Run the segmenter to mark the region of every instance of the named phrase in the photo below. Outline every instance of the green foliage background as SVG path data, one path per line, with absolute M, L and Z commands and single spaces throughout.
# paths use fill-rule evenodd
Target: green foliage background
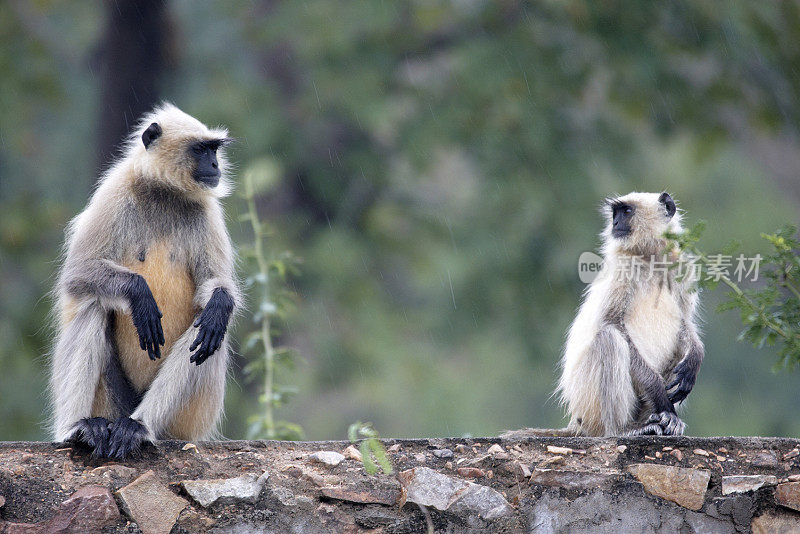
M 701 217 L 709 222 L 701 247 L 713 252 L 735 238 L 747 253 L 765 248 L 758 235 L 799 219 L 800 13 L 797 2 L 630 2 L 414 1 L 194 2 L 179 0 L 169 3 L 172 61 L 161 85 L 163 97 L 206 122 L 225 124 L 240 141 L 231 153 L 241 172 L 256 161 L 276 168 L 276 182 L 258 204 L 263 217 L 278 231 L 272 245 L 302 258 L 302 276 L 291 278 L 296 310 L 282 321 L 280 344 L 296 348 L 303 357 L 283 382 L 296 384 L 300 393 L 281 409 L 281 418 L 300 423 L 310 439 L 344 438 L 353 420 L 371 420 L 385 437 L 493 434 L 510 427 L 563 425 L 561 410 L 551 398 L 563 337 L 583 290 L 576 273 L 579 253 L 596 248 L 601 222 L 597 208 L 603 196 L 635 190 L 669 190 L 691 222 Z M 49 292 L 52 285 L 65 223 L 83 207 L 97 174 L 94 146 L 101 109 L 99 83 L 91 64 L 105 21 L 98 2 L 28 2 L 39 32 L 8 3 L 0 4 L 0 319 L 0 440 L 45 438 Z M 714 314 L 717 295 L 704 293 L 707 358 L 685 412 L 689 434 L 800 435 L 798 374 L 772 374 L 775 349 L 756 350 L 735 340 L 740 327 L 736 313 Z M 247 418 L 258 407 L 254 388 L 240 379 L 244 360 L 239 358 L 229 386 L 225 435 L 244 438 Z M 248 241 L 243 202 L 233 196 L 225 203 L 235 241 Z

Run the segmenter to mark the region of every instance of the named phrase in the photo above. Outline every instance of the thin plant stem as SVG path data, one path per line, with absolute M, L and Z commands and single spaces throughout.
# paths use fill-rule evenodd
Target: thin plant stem
M 276 435 L 273 400 L 274 396 L 274 363 L 275 353 L 270 334 L 270 315 L 267 310 L 263 310 L 261 321 L 261 339 L 264 349 L 265 370 L 264 383 L 264 394 L 265 402 L 264 423 L 267 439 L 275 439 Z M 256 259 L 263 288 L 263 302 L 270 302 L 269 285 L 269 264 L 264 254 L 263 243 L 264 227 L 259 218 L 256 206 L 254 189 L 251 176 L 246 183 L 246 197 L 249 217 L 254 235 L 254 254 Z

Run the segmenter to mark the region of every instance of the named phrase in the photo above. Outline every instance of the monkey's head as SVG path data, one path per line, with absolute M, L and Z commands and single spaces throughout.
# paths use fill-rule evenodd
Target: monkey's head
M 633 192 L 623 196 L 606 199 L 603 210 L 607 219 L 607 225 L 603 233 L 604 242 L 614 250 L 646 256 L 661 254 L 666 244 L 664 232 L 678 233 L 682 230 L 679 212 L 673 199 L 668 193 L 645 193 Z
M 227 164 L 223 149 L 230 141 L 227 130 L 223 129 L 210 129 L 200 122 L 171 104 L 165 103 L 144 117 L 130 140 L 135 158 L 138 174 L 145 179 L 156 180 L 171 188 L 193 195 L 211 195 L 217 197 L 225 196 L 229 191 L 226 174 Z

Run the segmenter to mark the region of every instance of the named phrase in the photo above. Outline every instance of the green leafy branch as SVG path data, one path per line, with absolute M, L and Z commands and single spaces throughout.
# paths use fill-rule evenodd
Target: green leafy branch
M 253 354 L 254 358 L 244 369 L 245 374 L 251 381 L 261 377 L 263 390 L 258 398 L 263 410 L 250 418 L 249 434 L 251 438 L 282 439 L 303 439 L 303 430 L 299 425 L 286 421 L 275 421 L 275 410 L 281 406 L 296 392 L 296 388 L 276 383 L 276 373 L 279 368 L 293 370 L 295 352 L 285 347 L 276 347 L 273 342 L 275 319 L 285 319 L 293 303 L 293 294 L 285 285 L 288 274 L 298 274 L 297 265 L 299 261 L 287 250 L 276 255 L 267 245 L 268 239 L 275 234 L 269 224 L 259 218 L 256 201 L 257 197 L 266 193 L 277 181 L 278 169 L 271 160 L 264 159 L 256 162 L 245 172 L 242 196 L 246 204 L 246 212 L 239 218 L 243 221 L 249 221 L 253 235 L 252 246 L 241 247 L 242 255 L 254 263 L 254 271 L 245 281 L 245 285 L 259 295 L 258 305 L 252 317 L 256 329 L 245 337 L 242 350 Z
M 379 433 L 373 428 L 372 423 L 363 423 L 359 420 L 348 427 L 348 436 L 351 443 L 356 444 L 360 439 L 359 450 L 362 458 L 362 462 L 367 473 L 371 475 L 377 473 L 379 466 L 385 475 L 392 474 L 393 470 L 390 462 L 388 458 L 386 449 L 380 439 Z
M 737 339 L 746 341 L 759 348 L 780 343 L 778 366 L 793 368 L 800 360 L 800 255 L 800 243 L 795 225 L 786 225 L 774 233 L 761 235 L 771 246 L 770 251 L 758 260 L 765 281 L 754 288 L 743 288 L 720 269 L 722 255 L 709 255 L 696 246 L 706 225 L 701 221 L 684 234 L 668 234 L 668 239 L 690 257 L 702 269 L 698 281 L 699 287 L 714 289 L 721 283 L 730 289 L 725 300 L 718 307 L 718 311 L 738 310 L 744 327 Z M 724 252 L 730 256 L 739 249 L 739 244 L 731 244 Z

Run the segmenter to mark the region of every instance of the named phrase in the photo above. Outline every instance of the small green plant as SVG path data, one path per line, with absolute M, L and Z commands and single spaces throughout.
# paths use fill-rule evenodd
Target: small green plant
M 271 160 L 265 159 L 253 163 L 244 174 L 242 197 L 246 204 L 246 210 L 239 219 L 250 222 L 253 235 L 253 244 L 240 249 L 242 256 L 251 264 L 251 275 L 246 278 L 245 285 L 253 295 L 258 295 L 252 320 L 257 328 L 245 337 L 242 347 L 243 352 L 251 354 L 251 360 L 244 368 L 245 376 L 250 380 L 262 380 L 262 391 L 259 397 L 261 411 L 249 418 L 249 437 L 255 438 L 297 440 L 303 437 L 303 429 L 295 423 L 275 419 L 275 410 L 286 402 L 297 389 L 276 382 L 276 372 L 281 368 L 291 370 L 294 366 L 295 352 L 285 347 L 275 347 L 273 340 L 276 319 L 285 319 L 293 304 L 293 294 L 285 285 L 287 274 L 297 274 L 297 259 L 288 251 L 277 253 L 266 244 L 274 232 L 270 225 L 259 218 L 256 202 L 257 197 L 269 191 L 277 181 L 278 169 Z
M 372 423 L 363 423 L 359 421 L 349 426 L 348 431 L 348 435 L 350 442 L 354 444 L 360 441 L 359 450 L 362 458 L 362 462 L 367 473 L 371 475 L 377 473 L 379 467 L 386 474 L 392 474 L 393 470 L 385 448 L 380 439 L 379 433 L 373 428 Z
M 778 367 L 792 368 L 800 362 L 800 254 L 800 244 L 795 226 L 787 225 L 771 234 L 760 234 L 770 244 L 771 250 L 764 256 L 756 256 L 758 272 L 747 271 L 749 276 L 760 279 L 755 287 L 743 288 L 722 269 L 731 258 L 734 262 L 744 255 L 734 256 L 739 248 L 739 244 L 732 244 L 721 254 L 707 254 L 697 246 L 705 224 L 701 221 L 684 234 L 667 235 L 669 239 L 688 255 L 701 268 L 697 279 L 699 287 L 714 289 L 721 283 L 730 289 L 726 300 L 719 305 L 718 311 L 738 310 L 744 327 L 739 337 L 740 341 L 744 340 L 759 348 L 766 345 L 780 344 Z

